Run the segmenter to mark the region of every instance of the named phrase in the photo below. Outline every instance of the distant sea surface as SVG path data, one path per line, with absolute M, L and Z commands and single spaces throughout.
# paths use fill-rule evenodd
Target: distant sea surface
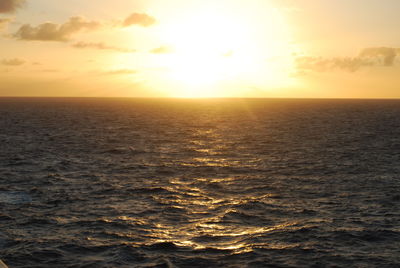
M 0 98 L 0 258 L 11 267 L 281 267 L 400 267 L 400 100 L 291 100 L 243 99 L 186 100 L 172 99 L 92 99 Z

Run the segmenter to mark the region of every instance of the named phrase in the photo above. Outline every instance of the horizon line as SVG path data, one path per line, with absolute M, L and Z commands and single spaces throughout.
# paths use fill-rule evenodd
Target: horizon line
M 142 97 L 138 96 L 134 97 L 122 96 L 0 96 L 0 99 L 160 99 L 191 100 L 207 100 L 238 99 L 254 99 L 287 100 L 400 100 L 400 97 L 346 97 Z

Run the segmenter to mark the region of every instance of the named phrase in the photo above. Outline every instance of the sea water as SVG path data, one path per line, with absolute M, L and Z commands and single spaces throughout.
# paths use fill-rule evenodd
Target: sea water
M 88 99 L 2 98 L 0 102 L 0 258 L 11 267 L 400 267 L 400 100 L 307 100 L 223 99 L 182 100 L 178 99 Z

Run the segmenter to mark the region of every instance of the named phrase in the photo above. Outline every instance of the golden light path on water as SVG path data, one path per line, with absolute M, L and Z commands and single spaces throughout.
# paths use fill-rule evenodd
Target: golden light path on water
M 273 203 L 274 194 L 250 195 L 245 196 L 241 195 L 224 194 L 224 187 L 243 179 L 242 177 L 219 177 L 217 173 L 215 178 L 204 177 L 190 178 L 182 178 L 178 177 L 170 179 L 166 190 L 176 194 L 172 196 L 153 195 L 155 201 L 171 209 L 191 211 L 191 219 L 184 224 L 173 225 L 160 222 L 151 223 L 148 219 L 144 220 L 126 217 L 119 220 L 130 221 L 143 226 L 153 224 L 150 237 L 147 241 L 150 245 L 160 243 L 172 243 L 178 246 L 199 250 L 211 248 L 221 250 L 229 250 L 238 253 L 250 252 L 256 248 L 265 248 L 266 244 L 250 244 L 245 241 L 246 237 L 261 235 L 280 230 L 289 229 L 298 223 L 292 220 L 267 227 L 231 224 L 223 218 L 230 213 L 238 213 L 234 206 L 262 200 L 266 202 Z M 220 133 L 214 129 L 197 130 L 197 139 L 191 139 L 189 147 L 194 151 L 206 153 L 209 157 L 194 157 L 181 164 L 184 166 L 217 168 L 222 167 L 241 167 L 248 168 L 255 167 L 260 160 L 255 157 L 250 157 L 245 161 L 225 156 L 220 151 L 224 149 L 228 149 L 226 133 Z M 267 245 L 270 248 L 285 248 L 289 246 L 283 243 Z M 203 183 L 209 184 L 211 189 L 195 186 Z M 220 193 L 215 193 L 211 188 L 216 188 Z M 198 239 L 200 237 L 205 239 Z
M 161 152 L 155 158 L 143 159 L 143 165 L 166 172 L 161 174 L 162 180 L 147 179 L 149 199 L 141 200 L 135 198 L 135 210 L 127 203 L 119 203 L 112 206 L 119 211 L 124 211 L 126 216 L 102 219 L 111 223 L 132 226 L 132 231 L 113 231 L 112 234 L 125 240 L 127 244 L 133 247 L 143 247 L 175 250 L 179 252 L 187 250 L 216 250 L 229 251 L 233 254 L 252 252 L 267 249 L 290 249 L 299 244 L 282 240 L 265 243 L 265 239 L 285 233 L 298 231 L 306 226 L 313 227 L 313 223 L 305 223 L 298 217 L 292 217 L 288 214 L 281 212 L 282 207 L 296 214 L 297 204 L 282 202 L 278 189 L 273 185 L 274 181 L 260 172 L 268 163 L 256 153 L 252 153 L 255 149 L 249 150 L 247 140 L 266 139 L 258 135 L 263 127 L 256 115 L 244 105 L 241 112 L 252 124 L 244 123 L 239 128 L 249 134 L 238 137 L 230 125 L 216 124 L 216 120 L 222 122 L 230 117 L 215 119 L 212 115 L 200 116 L 184 137 L 183 146 L 176 150 L 169 144 L 162 143 L 156 149 L 152 144 L 150 150 Z M 280 159 L 270 158 L 271 162 L 278 163 Z M 168 172 L 168 168 L 173 168 L 175 173 Z M 256 141 L 253 146 L 259 146 Z
M 51 267 L 282 267 L 381 267 L 381 263 L 397 268 L 400 236 L 398 225 L 399 181 L 398 155 L 393 150 L 400 142 L 399 102 L 378 100 L 296 100 L 225 99 L 215 100 L 106 100 L 22 99 L 1 101 L 0 113 L 11 117 L 1 120 L 5 150 L 0 150 L 0 159 L 6 160 L 0 169 L 0 205 L 2 209 L 0 239 L 4 261 L 12 267 L 42 267 L 42 262 Z M 32 134 L 25 131 L 32 127 Z

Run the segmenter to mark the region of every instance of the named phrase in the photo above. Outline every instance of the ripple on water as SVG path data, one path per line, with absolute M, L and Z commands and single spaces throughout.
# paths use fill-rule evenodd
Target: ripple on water
M 64 99 L 0 100 L 0 255 L 10 267 L 399 267 L 400 215 L 398 209 L 400 184 L 397 146 L 400 142 L 400 102 L 369 101 L 265 100 L 123 100 Z
M 24 192 L 15 192 L 9 191 L 11 192 L 0 192 L 0 203 L 7 204 L 16 205 L 20 205 L 30 203 L 32 200 L 31 196 L 28 194 Z

